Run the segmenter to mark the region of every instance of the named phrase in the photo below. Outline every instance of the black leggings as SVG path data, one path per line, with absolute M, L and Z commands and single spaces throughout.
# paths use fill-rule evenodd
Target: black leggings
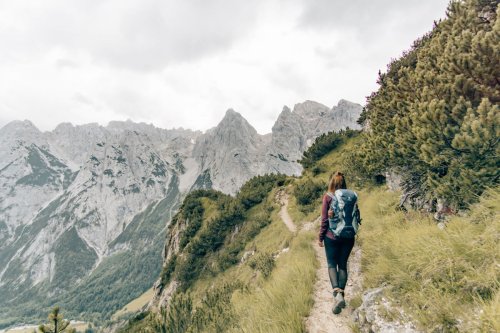
M 354 245 L 354 238 L 338 238 L 333 240 L 325 236 L 324 242 L 326 255 L 328 266 L 328 271 L 332 287 L 333 288 L 337 288 L 344 289 L 346 285 L 348 273 L 347 272 L 347 262 L 352 249 Z

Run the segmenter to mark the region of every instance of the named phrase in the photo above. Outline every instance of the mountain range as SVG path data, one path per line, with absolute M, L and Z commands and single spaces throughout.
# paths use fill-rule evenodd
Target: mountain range
M 65 122 L 49 132 L 41 132 L 29 121 L 13 121 L 0 129 L 0 327 L 26 320 L 43 312 L 44 308 L 56 303 L 66 307 L 69 315 L 82 318 L 89 317 L 109 318 L 112 313 L 150 287 L 158 276 L 162 261 L 161 250 L 164 244 L 166 228 L 186 194 L 193 189 L 211 188 L 233 195 L 250 177 L 272 173 L 300 175 L 301 167 L 298 161 L 317 136 L 324 133 L 345 128 L 359 128 L 356 122 L 362 110 L 360 105 L 342 100 L 332 108 L 310 101 L 296 104 L 292 110 L 285 106 L 269 134 L 261 135 L 238 113 L 230 109 L 216 127 L 204 132 L 181 129 L 163 129 L 143 123 L 113 121 L 106 126 L 91 124 L 75 126 Z

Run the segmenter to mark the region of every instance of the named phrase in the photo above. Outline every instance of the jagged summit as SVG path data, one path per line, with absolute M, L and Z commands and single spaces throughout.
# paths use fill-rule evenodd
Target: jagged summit
M 321 113 L 327 112 L 329 109 L 328 107 L 320 103 L 308 100 L 304 101 L 305 102 L 295 104 L 294 108 L 293 109 L 293 113 L 294 113 L 302 117 L 308 117 L 312 116 L 313 117 L 318 115 L 322 115 Z
M 55 127 L 54 132 L 58 132 L 70 129 L 72 129 L 76 126 L 69 122 L 64 122 L 59 124 Z
M 103 131 L 104 127 L 99 124 L 95 122 L 78 125 L 73 124 L 70 122 L 63 122 L 56 126 L 54 130 L 48 133 L 52 133 L 57 134 L 78 131 Z
M 226 110 L 225 117 L 232 117 L 236 116 L 236 117 L 240 116 L 241 118 L 241 114 L 240 113 L 235 111 L 234 109 L 230 108 Z
M 225 114 L 223 118 L 216 127 L 215 130 L 218 133 L 223 135 L 225 134 L 234 133 L 232 132 L 238 133 L 238 132 L 242 135 L 255 135 L 258 133 L 255 129 L 241 114 L 237 112 L 232 109 L 228 109 Z
M 5 147 L 8 149 L 1 149 L 0 153 L 0 157 L 5 161 L 5 154 L 9 153 L 8 147 L 11 147 L 15 142 L 20 143 L 27 145 L 34 143 L 38 143 L 40 145 L 45 145 L 46 143 L 43 137 L 42 133 L 31 121 L 27 120 L 21 121 L 15 120 L 8 123 L 0 129 L 0 147 Z
M 0 133 L 7 132 L 18 132 L 20 133 L 29 131 L 34 132 L 40 132 L 40 131 L 31 121 L 27 120 L 15 120 L 8 123 L 1 128 L 0 129 Z
M 291 113 L 291 109 L 286 105 L 284 105 L 281 113 L 280 114 L 280 115 L 284 113 Z
M 108 130 L 117 131 L 127 131 L 125 130 L 131 131 L 136 130 L 149 131 L 153 131 L 159 129 L 151 123 L 149 124 L 142 122 L 135 122 L 129 119 L 125 120 L 127 121 L 110 121 L 105 128 Z
M 86 124 L 76 125 L 69 122 L 64 122 L 57 125 L 54 130 L 48 132 L 56 134 L 67 132 L 81 131 L 83 130 L 89 132 L 95 131 L 100 132 L 107 131 L 131 131 L 135 130 L 146 131 L 155 131 L 162 130 L 179 133 L 188 132 L 199 134 L 202 131 L 193 131 L 189 129 L 179 128 L 166 129 L 156 126 L 151 123 L 137 122 L 128 119 L 124 121 L 110 121 L 105 127 L 95 122 Z M 286 104 L 279 115 L 275 125 L 284 117 L 289 117 L 292 113 L 296 115 L 301 119 L 306 121 L 312 118 L 322 117 L 326 114 L 332 111 L 339 111 L 343 112 L 348 111 L 352 117 L 358 116 L 361 112 L 361 106 L 357 104 L 344 99 L 340 99 L 337 105 L 330 109 L 326 106 L 320 103 L 310 100 L 295 104 L 292 111 Z M 218 128 L 238 126 L 242 126 L 255 131 L 254 127 L 238 112 L 231 108 L 229 108 L 221 120 L 218 125 L 208 131 Z M 11 131 L 29 131 L 42 133 L 30 120 L 14 120 L 0 128 L 0 133 Z
M 339 107 L 346 106 L 350 106 L 355 105 L 357 104 L 344 99 L 340 99 L 337 105 Z

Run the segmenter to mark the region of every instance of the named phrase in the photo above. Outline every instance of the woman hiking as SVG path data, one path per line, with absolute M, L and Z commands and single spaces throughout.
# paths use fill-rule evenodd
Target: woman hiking
M 324 246 L 328 265 L 328 271 L 331 284 L 333 289 L 334 305 L 332 310 L 334 314 L 339 314 L 345 306 L 344 293 L 348 277 L 347 262 L 355 241 L 355 235 L 361 220 L 357 203 L 357 194 L 353 191 L 347 189 L 346 182 L 343 174 L 338 171 L 332 174 L 328 187 L 328 191 L 323 198 L 321 220 L 321 225 L 318 242 L 320 247 Z

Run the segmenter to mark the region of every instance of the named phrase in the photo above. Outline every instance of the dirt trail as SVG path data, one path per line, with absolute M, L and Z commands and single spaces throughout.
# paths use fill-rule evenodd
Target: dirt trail
M 284 191 L 279 191 L 276 195 L 276 200 L 280 203 L 281 207 L 279 214 L 280 217 L 289 230 L 293 233 L 297 231 L 297 228 L 288 212 L 287 208 L 288 206 L 288 194 Z
M 353 296 L 361 291 L 361 280 L 360 267 L 361 251 L 359 247 L 355 246 L 350 256 L 348 264 L 348 270 L 349 274 L 345 297 L 347 305 L 340 314 L 336 315 L 332 313 L 333 302 L 332 289 L 328 274 L 327 265 L 324 247 L 319 247 L 316 240 L 312 246 L 315 248 L 317 260 L 321 263 L 317 271 L 317 278 L 314 288 L 314 304 L 310 314 L 305 320 L 306 330 L 310 333 L 351 333 L 350 323 L 352 323 L 351 316 L 353 309 L 348 305 Z M 279 191 L 276 198 L 281 205 L 281 209 L 279 215 L 284 223 L 290 231 L 295 232 L 297 228 L 287 211 L 288 203 L 288 196 L 285 191 Z M 320 218 L 315 221 L 304 224 L 303 230 L 319 230 L 319 226 Z
M 314 304 L 309 317 L 306 318 L 306 328 L 308 333 L 348 333 L 352 332 L 350 326 L 352 322 L 351 317 L 353 309 L 349 306 L 349 302 L 355 294 L 361 291 L 360 261 L 361 253 L 360 248 L 355 246 L 350 256 L 348 264 L 348 272 L 349 270 L 348 283 L 345 292 L 345 296 L 347 307 L 339 314 L 335 316 L 332 312 L 333 302 L 332 289 L 328 275 L 326 259 L 324 248 L 320 248 L 315 240 L 314 245 L 317 258 L 320 263 L 320 267 L 317 271 L 317 280 L 314 287 Z

